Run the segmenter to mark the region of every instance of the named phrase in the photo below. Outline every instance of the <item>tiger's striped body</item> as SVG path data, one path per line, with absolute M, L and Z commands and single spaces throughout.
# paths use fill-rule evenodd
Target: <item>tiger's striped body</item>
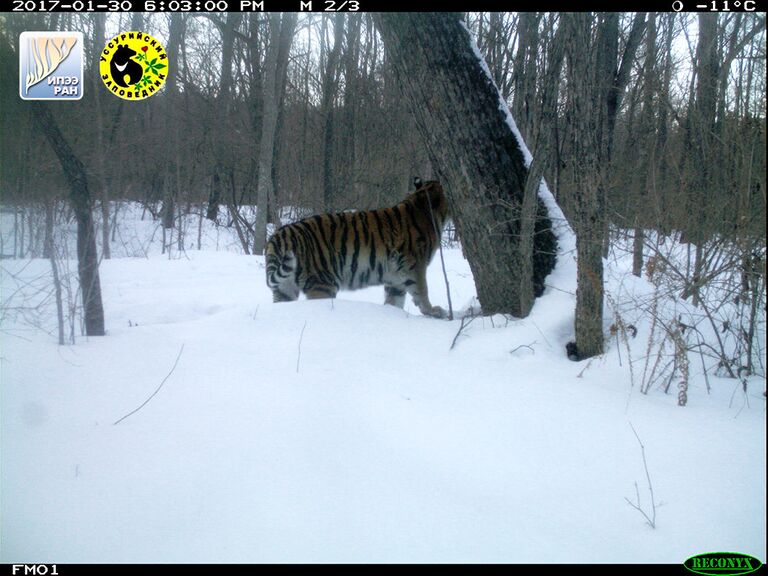
M 266 248 L 266 280 L 276 302 L 296 300 L 302 291 L 309 298 L 334 298 L 340 289 L 352 290 L 377 285 L 385 285 L 385 303 L 403 308 L 406 292 L 410 294 L 422 314 L 444 318 L 445 310 L 430 304 L 426 280 L 426 269 L 437 248 L 448 213 L 446 198 L 439 182 L 418 183 L 417 190 L 395 207 L 367 211 L 317 215 L 280 227 L 270 239 Z

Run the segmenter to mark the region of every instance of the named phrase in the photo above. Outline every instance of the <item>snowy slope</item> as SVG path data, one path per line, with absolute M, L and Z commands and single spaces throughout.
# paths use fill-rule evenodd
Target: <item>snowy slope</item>
M 613 338 L 605 355 L 590 362 L 570 363 L 563 354 L 573 326 L 573 254 L 566 254 L 528 319 L 478 318 L 467 325 L 450 350 L 461 323 L 423 318 L 409 300 L 405 311 L 382 305 L 382 288 L 342 293 L 337 300 L 272 304 L 261 258 L 236 254 L 236 243 L 207 229 L 204 251 L 162 257 L 149 239 L 156 225 L 126 218 L 121 232 L 150 254 L 148 258 L 117 257 L 101 266 L 108 335 L 61 347 L 46 330 L 32 329 L 23 317 L 7 317 L 2 326 L 0 561 L 7 562 L 640 562 L 678 562 L 704 551 L 735 550 L 765 559 L 765 404 L 757 381 L 747 397 L 735 393 L 735 381 L 710 377 L 713 393 L 707 394 L 701 374 L 692 373 L 688 407 L 678 407 L 675 392 L 639 394 Z M 454 307 L 466 308 L 474 295 L 471 273 L 459 249 L 448 249 L 446 259 Z M 20 279 L 47 278 L 47 261 L 2 261 L 4 305 L 9 302 Z M 644 507 L 650 503 L 641 453 L 629 421 L 643 440 L 658 509 L 655 531 L 624 500 L 635 499 L 635 481 Z M 432 303 L 447 306 L 438 258 L 428 271 Z M 152 401 L 117 425 L 113 423 L 143 403 L 168 375 L 181 349 L 177 365 Z M 608 278 L 626 278 L 627 261 L 618 259 Z M 45 328 L 52 327 L 53 308 L 49 301 L 41 309 Z M 638 336 L 632 357 L 641 358 L 645 346 Z

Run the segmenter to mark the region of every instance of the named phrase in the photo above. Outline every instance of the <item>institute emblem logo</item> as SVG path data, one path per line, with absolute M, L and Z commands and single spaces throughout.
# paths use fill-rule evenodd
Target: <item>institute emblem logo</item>
M 168 64 L 167 55 L 162 44 L 150 35 L 137 31 L 121 32 L 109 41 L 100 55 L 99 64 L 100 77 L 108 90 L 115 95 L 125 100 L 143 100 L 157 93 L 164 84 L 168 73 Z
M 81 32 L 45 31 L 28 31 L 20 33 L 19 42 L 19 55 L 20 63 L 19 88 L 20 98 L 27 100 L 78 100 L 82 98 L 83 84 L 83 36 Z

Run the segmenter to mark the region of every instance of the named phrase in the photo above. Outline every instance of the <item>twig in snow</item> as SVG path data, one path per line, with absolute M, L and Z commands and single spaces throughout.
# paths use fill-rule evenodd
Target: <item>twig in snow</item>
M 526 348 L 528 349 L 535 354 L 535 350 L 532 346 L 537 343 L 535 341 L 528 345 L 520 345 L 516 347 L 510 351 L 510 354 L 514 354 L 518 349 L 522 348 Z
M 631 422 L 628 422 L 641 448 L 641 452 L 651 500 L 651 518 L 641 507 L 639 491 L 636 481 L 635 484 L 637 503 L 634 503 L 625 497 L 627 503 L 637 510 L 643 515 L 650 526 L 655 529 L 656 511 L 656 507 L 653 489 L 650 476 L 647 465 L 644 446 Z
M 139 406 L 135 409 L 129 413 L 119 419 L 112 424 L 116 425 L 130 416 L 137 412 L 147 404 L 159 391 L 174 371 L 183 352 L 184 344 L 182 344 L 178 354 L 174 363 L 171 369 L 154 392 Z
M 307 322 L 305 321 L 301 331 L 298 346 L 298 352 L 296 366 L 296 373 L 300 372 L 299 371 L 299 367 L 301 355 L 301 343 L 302 341 L 305 328 L 306 328 Z
M 577 378 L 582 378 L 585 371 L 590 367 L 592 362 L 595 357 L 591 357 L 588 361 L 585 367 L 581 370 L 577 376 Z
M 452 350 L 455 346 L 458 338 L 461 334 L 465 327 L 469 325 L 478 315 L 471 314 L 470 315 L 462 317 L 461 322 L 459 329 L 454 337 L 451 345 L 449 350 Z

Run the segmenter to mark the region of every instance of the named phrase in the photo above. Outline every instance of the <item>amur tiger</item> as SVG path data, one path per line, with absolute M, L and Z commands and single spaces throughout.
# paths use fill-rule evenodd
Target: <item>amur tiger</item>
M 442 318 L 447 315 L 443 309 L 430 303 L 426 278 L 426 269 L 438 247 L 448 214 L 448 206 L 441 184 L 434 180 L 423 183 L 418 178 L 413 181 L 417 190 L 396 206 L 376 210 L 317 215 L 280 227 L 271 237 L 266 248 L 266 280 L 276 302 L 297 300 L 301 291 L 310 299 L 334 298 L 340 289 L 352 290 L 382 284 L 385 288 L 385 303 L 403 308 L 406 291 L 424 315 Z

